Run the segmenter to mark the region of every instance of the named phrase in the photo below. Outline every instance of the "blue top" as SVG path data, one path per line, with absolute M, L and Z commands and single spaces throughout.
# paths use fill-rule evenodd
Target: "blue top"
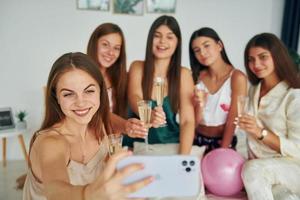
M 164 127 L 155 128 L 151 128 L 149 129 L 148 138 L 148 143 L 151 144 L 156 144 L 175 143 L 179 143 L 179 125 L 176 121 L 176 113 L 173 112 L 171 107 L 170 100 L 168 96 L 166 96 L 163 101 L 163 106 L 162 106 L 166 116 L 167 125 Z M 123 146 L 126 146 L 133 147 L 133 142 L 137 141 L 138 142 L 144 142 L 144 139 L 136 138 L 131 138 L 126 135 L 123 138 Z M 129 111 L 129 117 L 139 118 L 136 114 L 131 111 Z M 152 108 L 153 108 L 157 106 L 157 102 L 152 100 Z

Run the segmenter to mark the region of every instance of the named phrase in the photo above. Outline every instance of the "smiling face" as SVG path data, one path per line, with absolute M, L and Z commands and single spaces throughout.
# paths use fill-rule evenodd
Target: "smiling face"
M 260 47 L 253 47 L 249 49 L 248 61 L 248 65 L 250 69 L 257 77 L 261 79 L 269 77 L 276 77 L 275 69 L 273 59 L 271 54 L 270 51 Z
M 108 68 L 114 64 L 119 57 L 120 55 L 122 43 L 122 39 L 119 33 L 112 33 L 103 36 L 98 39 L 97 51 L 97 55 L 98 61 L 100 64 L 100 68 L 104 69 L 107 68 Z
M 93 116 L 99 108 L 100 104 L 100 89 L 98 84 L 89 74 L 82 70 L 78 69 L 73 69 L 68 71 L 61 76 L 57 82 L 56 91 L 57 100 L 66 119 L 82 125 L 87 125 L 91 120 Z
M 217 42 L 213 39 L 209 37 L 201 36 L 193 40 L 192 44 L 192 48 L 196 58 L 201 64 L 205 66 L 209 66 L 213 64 L 218 58 L 222 58 L 221 57 L 222 46 L 220 42 Z
M 167 59 L 171 58 L 175 51 L 178 43 L 178 40 L 176 36 L 172 31 L 172 30 L 167 27 L 169 26 L 164 25 L 160 25 L 156 30 L 154 34 L 152 50 L 155 57 L 161 59 L 167 58 Z

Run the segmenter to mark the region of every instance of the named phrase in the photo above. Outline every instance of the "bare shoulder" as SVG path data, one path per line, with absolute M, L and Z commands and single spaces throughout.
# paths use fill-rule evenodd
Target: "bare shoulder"
M 142 71 L 144 65 L 144 61 L 138 60 L 134 61 L 133 61 L 130 66 L 130 72 L 133 72 L 131 71 L 136 72 Z
M 181 67 L 181 87 L 185 88 L 183 89 L 187 91 L 188 89 L 193 88 L 194 83 L 193 81 L 192 74 L 191 70 L 185 67 Z
M 181 75 L 184 76 L 192 76 L 192 71 L 188 68 L 184 66 L 181 66 Z
M 45 130 L 47 131 L 42 131 L 34 143 L 33 148 L 40 151 L 42 153 L 48 153 L 66 152 L 64 153 L 69 152 L 69 145 L 67 141 L 63 136 L 52 130 Z
M 241 71 L 237 69 L 236 68 L 233 72 L 232 77 L 232 82 L 235 83 L 243 83 L 247 81 L 247 76 Z
M 238 94 L 243 94 L 243 93 L 247 94 L 247 77 L 242 71 L 235 69 L 232 75 L 231 82 L 231 88 L 233 92 L 233 94 L 237 93 Z
M 65 171 L 65 168 L 70 159 L 70 149 L 69 144 L 63 135 L 59 134 L 52 130 L 47 130 L 45 131 L 41 131 L 35 141 L 32 147 L 30 154 L 30 158 L 32 170 L 37 178 L 43 182 L 46 182 L 50 180 L 57 179 L 55 180 L 62 178 L 61 173 Z M 56 176 L 59 174 L 59 177 Z

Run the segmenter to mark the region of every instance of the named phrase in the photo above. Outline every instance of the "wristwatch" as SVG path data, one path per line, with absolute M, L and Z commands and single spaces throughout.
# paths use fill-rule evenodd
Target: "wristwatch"
M 261 136 L 256 139 L 261 140 L 262 140 L 267 136 L 269 132 L 264 128 L 263 128 L 261 132 Z

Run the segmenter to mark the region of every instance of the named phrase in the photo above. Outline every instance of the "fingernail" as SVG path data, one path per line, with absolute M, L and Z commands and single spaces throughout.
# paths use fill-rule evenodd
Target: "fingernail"
M 233 118 L 237 121 L 239 118 L 237 117 Z

